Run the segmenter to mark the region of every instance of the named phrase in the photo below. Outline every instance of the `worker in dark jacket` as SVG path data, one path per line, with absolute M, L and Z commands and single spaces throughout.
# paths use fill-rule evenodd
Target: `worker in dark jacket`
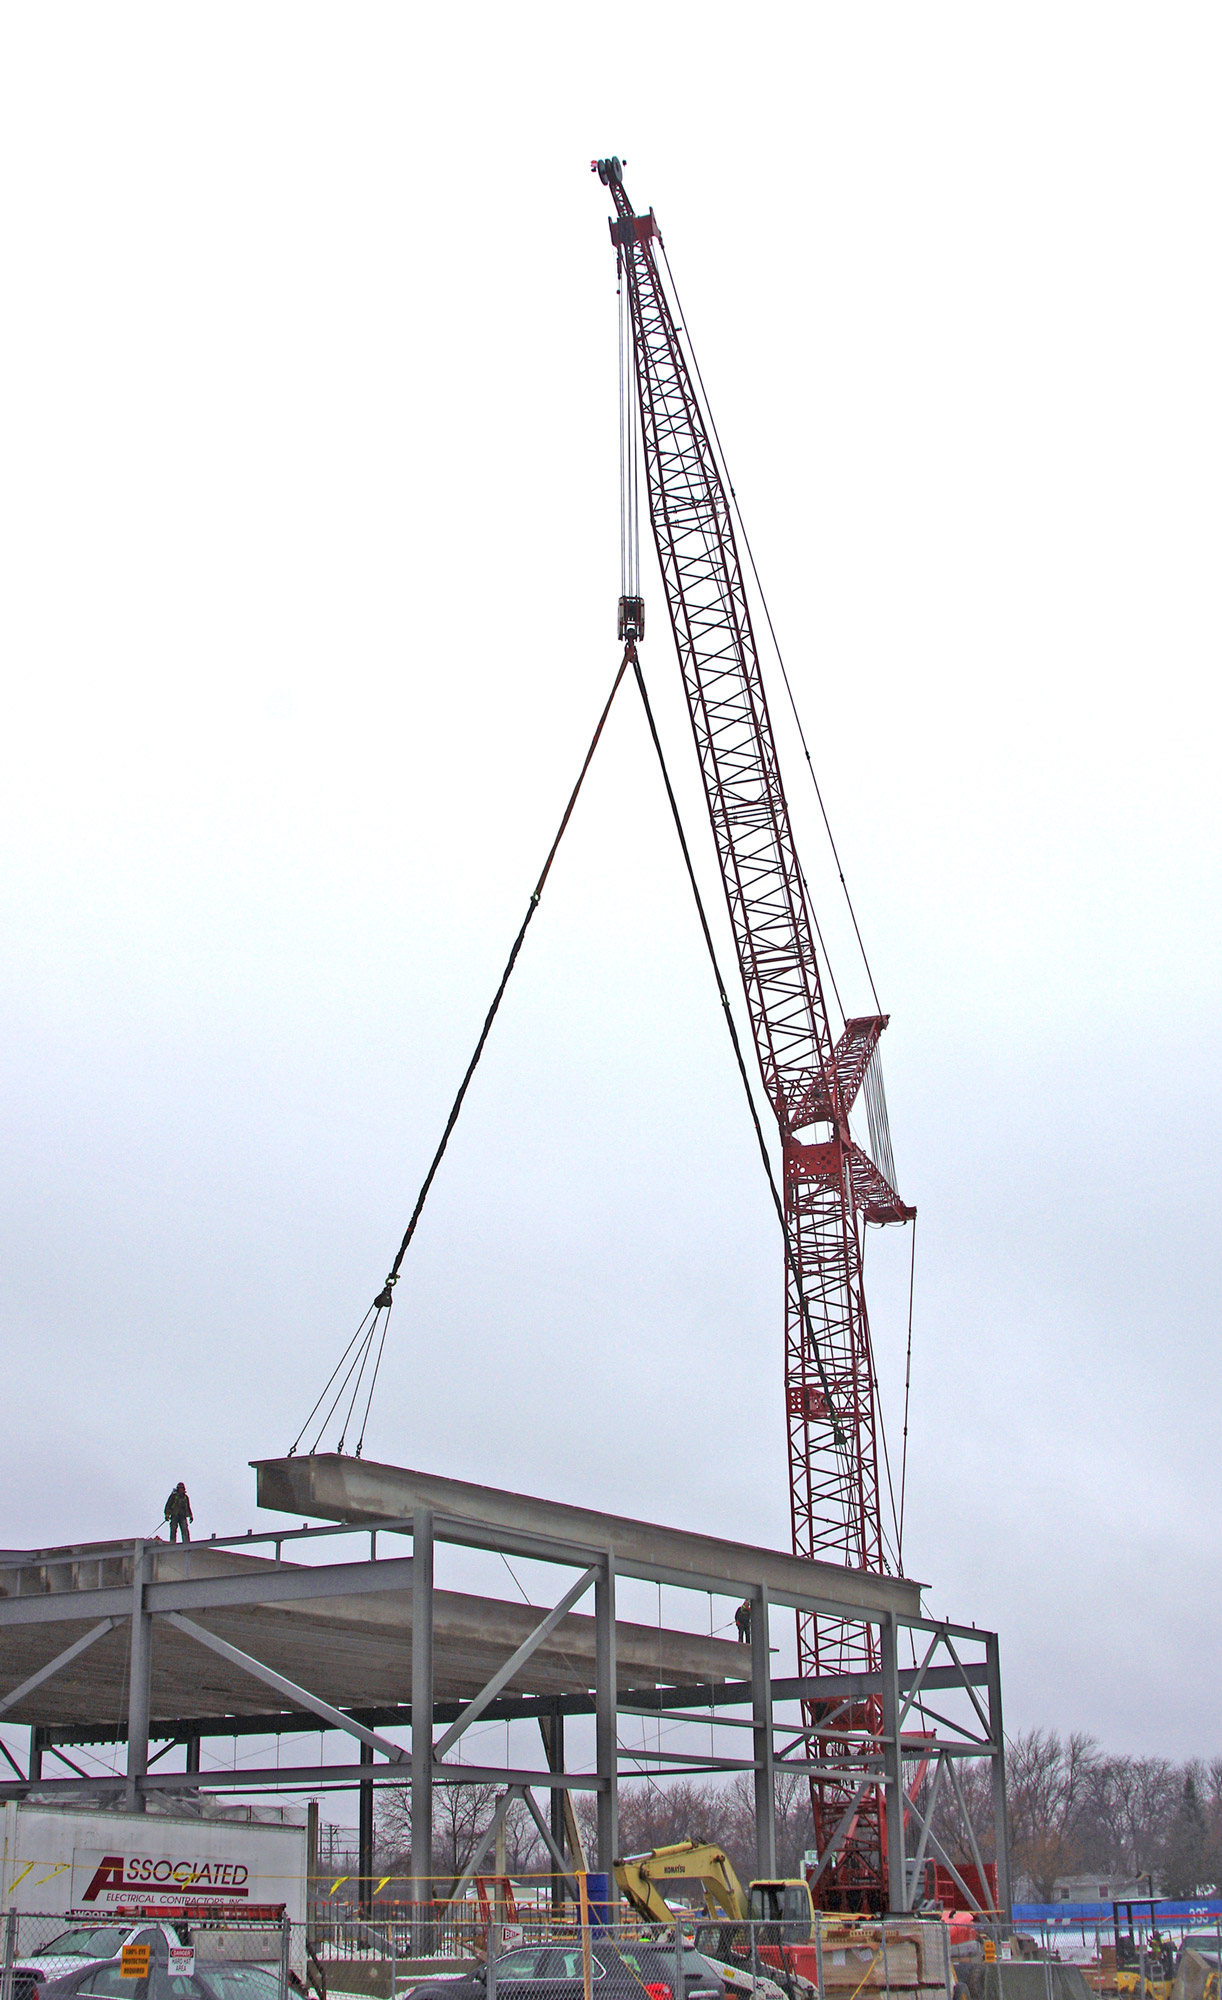
M 170 1539 L 172 1544 L 180 1535 L 183 1541 L 190 1542 L 189 1524 L 193 1519 L 193 1514 L 184 1483 L 180 1480 L 169 1496 L 165 1504 L 164 1519 L 170 1523 Z
M 737 1609 L 735 1615 L 739 1644 L 749 1644 L 751 1640 L 751 1627 L 752 1607 L 749 1599 L 744 1599 Z

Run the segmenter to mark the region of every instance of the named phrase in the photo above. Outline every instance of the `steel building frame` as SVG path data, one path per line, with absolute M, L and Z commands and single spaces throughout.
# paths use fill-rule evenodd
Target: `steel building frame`
M 1000 1673 L 997 1635 L 921 1616 L 919 1585 L 675 1531 L 651 1529 L 649 1552 L 506 1525 L 503 1495 L 489 1494 L 485 1515 L 454 1517 L 422 1505 L 402 1518 L 263 1532 L 186 1546 L 182 1580 L 152 1580 L 152 1556 L 167 1545 L 149 1541 L 0 1556 L 0 1720 L 19 1706 L 28 1719 L 36 1692 L 115 1628 L 129 1628 L 127 1728 L 99 1727 L 96 1718 L 72 1724 L 32 1724 L 30 1773 L 0 1784 L 0 1799 L 36 1794 L 49 1802 L 106 1798 L 140 1812 L 151 1795 L 358 1788 L 371 1844 L 373 1786 L 410 1784 L 413 1826 L 431 1830 L 433 1787 L 478 1782 L 500 1783 L 525 1799 L 559 1874 L 568 1874 L 561 1795 L 585 1789 L 597 1799 L 597 1867 L 609 1870 L 617 1852 L 617 1789 L 622 1761 L 663 1774 L 753 1772 L 759 1875 L 775 1875 L 775 1778 L 786 1771 L 809 1775 L 822 1735 L 834 1743 L 845 1784 L 859 1801 L 880 1788 L 886 1801 L 889 1907 L 902 1912 L 920 1900 L 926 1858 L 955 1866 L 932 1823 L 939 1796 L 962 1807 L 968 1847 L 984 1873 L 957 1769 L 963 1757 L 990 1762 L 1000 1908 L 1009 1908 Z M 208 1629 L 199 1616 L 237 1606 L 290 1606 L 388 1592 L 411 1592 L 410 1701 L 370 1712 L 338 1707 Z M 578 1572 L 535 1628 L 472 1700 L 436 1701 L 433 1665 L 434 1548 L 438 1541 L 514 1555 Z M 740 1680 L 681 1686 L 619 1687 L 616 1667 L 616 1584 L 620 1575 L 752 1601 L 749 1673 Z M 150 1722 L 152 1632 L 160 1621 L 269 1689 L 286 1707 L 252 1715 L 192 1716 L 188 1701 L 175 1719 Z M 774 1679 L 769 1659 L 770 1613 L 776 1607 L 809 1615 L 867 1621 L 877 1630 L 880 1670 L 864 1673 Z M 200 1771 L 199 1742 L 204 1735 L 284 1734 L 321 1729 L 343 1731 L 359 1745 L 359 1762 L 229 1771 Z M 540 1695 L 509 1690 L 559 1621 L 592 1589 L 596 1633 L 593 1687 L 583 1693 Z M 618 1715 L 709 1722 L 712 1709 L 719 1725 L 750 1732 L 743 1755 L 730 1757 L 620 1747 Z M 478 1719 L 536 1718 L 543 1730 L 547 1769 L 447 1761 L 466 1728 Z M 5 1687 L 5 1639 L 20 1627 L 71 1623 L 82 1628 L 73 1641 L 16 1686 Z M 41 1758 L 61 1745 L 126 1739 L 125 1776 L 45 1778 Z M 190 1575 L 190 1551 L 249 1550 L 271 1543 L 275 1558 L 257 1573 Z M 284 1543 L 320 1554 L 330 1536 L 369 1534 L 370 1554 L 364 1561 L 283 1563 Z M 564 1717 L 594 1715 L 594 1771 L 564 1769 Z M 884 1733 L 846 1744 L 846 1717 L 868 1699 L 882 1704 Z M 428 1833 L 413 1842 L 413 1901 L 431 1897 L 432 1857 Z M 820 1721 L 814 1726 L 776 1718 L 778 1706 L 817 1702 Z M 131 1584 L 89 1583 L 88 1569 L 100 1579 L 114 1556 L 130 1564 Z M 157 1771 L 157 1760 L 182 1741 L 187 1744 L 187 1771 Z M 832 1864 L 850 1827 L 847 1817 L 817 1860 L 820 1873 Z M 378 1536 L 411 1537 L 412 1556 L 378 1554 Z M 409 1750 L 380 1732 L 395 1725 L 412 1728 Z M 532 1789 L 551 1793 L 552 1811 L 546 1821 L 530 1797 Z M 948 1693 L 959 1696 L 967 1722 L 945 1714 Z M 913 1765 L 934 1775 L 913 1800 Z M 569 1528 L 572 1511 L 556 1507 L 556 1518 Z M 901 1645 L 911 1647 L 912 1665 L 901 1665 Z

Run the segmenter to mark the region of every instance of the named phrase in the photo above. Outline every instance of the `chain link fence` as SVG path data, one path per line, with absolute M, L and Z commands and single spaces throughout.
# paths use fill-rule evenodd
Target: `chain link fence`
M 693 1915 L 666 1926 L 625 1919 L 624 1906 L 577 1898 L 521 1906 L 491 1879 L 466 1896 L 421 1904 L 375 1898 L 367 1911 L 323 1901 L 312 1906 L 308 1923 L 291 1921 L 276 1908 L 237 1917 L 208 1909 L 126 1910 L 99 1917 L 9 1912 L 1 1918 L 0 2000 L 310 2000 L 396 2000 L 410 1990 L 416 2000 L 894 2000 L 1092 2000 L 1101 1989 L 1087 1982 L 1081 1968 L 1039 1954 L 1040 1963 L 1020 1962 L 1019 1940 L 981 1935 L 970 1943 L 953 1943 L 949 1925 L 933 1920 L 821 1917 L 811 1931 L 789 1921 L 716 1921 Z M 1132 2000 L 1217 2000 L 1222 1941 L 1178 1991 L 1152 1982 Z
M 4 1915 L 0 2000 L 126 2000 L 289 2000 L 290 1993 L 306 1994 L 309 1959 L 306 1926 L 292 1924 L 277 1912 L 236 1921 L 208 1910 L 128 1912 L 102 1918 L 9 1911 Z
M 311 1956 L 329 1994 L 384 2000 L 413 1988 L 421 2000 L 892 2000 L 952 2000 L 955 1976 L 946 1926 L 917 1920 L 822 1922 L 812 1937 L 794 1939 L 795 1926 L 774 1922 L 682 1922 L 676 1927 L 610 1921 L 594 1904 L 584 1925 L 576 1902 L 559 1914 L 549 1910 L 516 1910 L 506 1918 L 503 1904 L 473 1900 L 463 1903 L 375 1905 L 370 1918 L 313 1918 L 310 1928 Z

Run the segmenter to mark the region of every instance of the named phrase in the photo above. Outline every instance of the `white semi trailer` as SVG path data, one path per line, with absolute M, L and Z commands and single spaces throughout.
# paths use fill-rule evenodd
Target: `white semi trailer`
M 0 1910 L 104 1916 L 190 1907 L 238 1917 L 279 1905 L 293 1922 L 305 1922 L 307 1889 L 307 1829 L 303 1826 L 156 1814 L 134 1815 L 10 1802 L 3 1804 L 0 1864 Z

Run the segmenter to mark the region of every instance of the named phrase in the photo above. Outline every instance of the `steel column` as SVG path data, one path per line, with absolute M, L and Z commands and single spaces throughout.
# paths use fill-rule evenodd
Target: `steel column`
M 128 1717 L 128 1752 L 124 1806 L 128 1812 L 143 1812 L 145 1808 L 143 1781 L 147 1773 L 151 1677 L 151 1616 L 144 1607 L 148 1563 L 146 1544 L 133 1543 L 133 1561 Z
M 758 1878 L 769 1879 L 776 1877 L 775 1794 L 773 1759 L 772 1697 L 770 1665 L 770 1603 L 767 1583 L 761 1583 L 753 1597 L 751 1609 L 751 1642 L 754 1791 L 756 1826 L 756 1871 Z
M 989 1733 L 993 1746 L 991 1766 L 995 1853 L 997 1876 L 997 1904 L 1003 1921 L 1009 1922 L 1011 1913 L 1011 1892 L 1008 1847 L 1008 1814 L 1006 1788 L 1005 1751 L 998 1635 L 991 1633 L 986 1636 L 987 1698 Z
M 550 1713 L 538 1717 L 548 1769 L 553 1773 L 562 1773 L 564 1769 L 564 1714 L 560 1703 L 556 1700 Z M 553 1787 L 549 1794 L 549 1830 L 552 1843 L 559 1856 L 563 1858 L 565 1851 L 565 1832 L 564 1791 Z M 552 1879 L 552 1904 L 555 1914 L 561 1913 L 565 1899 L 563 1875 L 557 1872 Z
M 420 1508 L 413 1517 L 412 1624 L 411 1691 L 412 1706 L 411 1809 L 412 1902 L 420 1904 L 432 1898 L 433 1742 L 433 1622 L 434 1524 L 432 1510 Z
M 617 1675 L 614 1553 L 609 1550 L 595 1587 L 596 1655 L 596 1773 L 601 1784 L 597 1796 L 597 1869 L 610 1874 L 618 1850 L 617 1749 Z
M 886 1842 L 886 1880 L 887 1908 L 891 1914 L 903 1914 L 911 1907 L 904 1847 L 904 1798 L 898 1670 L 898 1629 L 894 1615 L 889 1615 L 880 1626 L 880 1663 L 882 1683 L 882 1744 L 885 1776 L 884 1819 Z
M 360 1914 L 367 1917 L 371 1912 L 373 1893 L 374 1857 L 374 1785 L 370 1780 L 361 1782 L 358 1787 L 358 1906 Z M 372 1765 L 374 1753 L 371 1745 L 360 1743 L 359 1760 L 362 1765 Z

